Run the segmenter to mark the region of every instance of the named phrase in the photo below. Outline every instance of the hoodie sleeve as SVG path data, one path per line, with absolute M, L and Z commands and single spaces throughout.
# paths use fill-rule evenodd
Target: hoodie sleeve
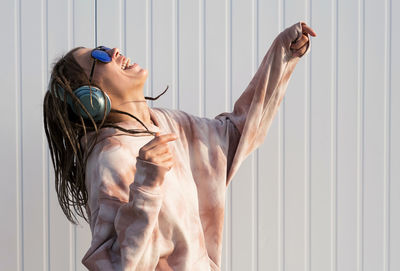
M 130 155 L 120 150 L 111 150 L 100 153 L 98 163 L 92 163 L 88 162 L 87 173 L 91 186 L 88 190 L 92 195 L 91 199 L 96 198 L 98 208 L 91 216 L 92 243 L 89 249 L 82 260 L 83 264 L 90 270 L 154 270 L 158 262 L 159 254 L 155 241 L 158 231 L 158 216 L 163 199 L 163 195 L 160 187 L 151 184 L 159 178 L 163 178 L 168 169 L 137 159 L 136 172 Z
M 196 117 L 181 111 L 169 111 L 168 115 L 178 123 L 171 131 L 179 133 L 179 138 L 184 140 L 189 153 L 193 175 L 199 179 L 211 180 L 217 176 L 225 175 L 226 185 L 230 182 L 243 160 L 256 148 L 262 143 L 264 139 L 284 97 L 290 77 L 300 57 L 293 54 L 290 48 L 291 44 L 302 36 L 302 21 L 282 31 L 273 42 L 263 59 L 256 73 L 245 90 L 235 103 L 233 112 L 220 114 L 213 119 Z
M 263 59 L 256 73 L 243 93 L 235 103 L 233 112 L 220 114 L 217 118 L 228 118 L 235 126 L 240 134 L 234 155 L 229 170 L 227 178 L 227 183 L 231 180 L 243 160 L 256 148 L 262 143 L 264 139 L 284 97 L 290 77 L 301 56 L 294 55 L 290 48 L 292 43 L 302 36 L 302 30 L 301 21 L 282 31 L 273 42 Z M 308 41 L 306 54 L 309 50 L 309 43 Z

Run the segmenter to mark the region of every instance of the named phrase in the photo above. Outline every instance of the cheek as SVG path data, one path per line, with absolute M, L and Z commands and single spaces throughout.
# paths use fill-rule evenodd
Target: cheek
M 106 65 L 104 64 L 95 67 L 93 75 L 93 80 L 94 78 L 95 82 L 101 85 L 108 86 L 109 86 L 116 83 L 113 82 L 118 82 L 118 70 L 110 65 Z

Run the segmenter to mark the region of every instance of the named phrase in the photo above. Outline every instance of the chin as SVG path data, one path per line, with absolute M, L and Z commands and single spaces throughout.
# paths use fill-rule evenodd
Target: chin
M 141 68 L 143 69 L 139 72 L 143 74 L 143 77 L 144 75 L 147 79 L 148 74 L 148 70 L 143 68 Z
M 146 69 L 142 69 L 138 74 L 137 80 L 137 84 L 135 85 L 140 85 L 142 88 L 146 82 L 148 75 L 148 71 Z
M 146 69 L 142 69 L 140 72 L 141 78 L 143 82 L 143 84 L 146 80 L 148 76 L 148 70 Z

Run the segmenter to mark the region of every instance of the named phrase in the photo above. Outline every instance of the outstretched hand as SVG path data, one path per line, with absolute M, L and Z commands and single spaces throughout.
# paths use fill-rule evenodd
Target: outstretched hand
M 302 56 L 306 51 L 308 47 L 309 39 L 308 35 L 310 35 L 314 37 L 316 37 L 316 34 L 313 29 L 304 23 L 301 23 L 302 27 L 302 36 L 296 40 L 292 42 L 290 48 L 295 56 Z

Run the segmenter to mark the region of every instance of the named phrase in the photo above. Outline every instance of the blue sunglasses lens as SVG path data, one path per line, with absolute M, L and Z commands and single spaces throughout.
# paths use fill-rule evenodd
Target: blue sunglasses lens
M 96 59 L 104 63 L 107 63 L 111 61 L 112 59 L 110 55 L 105 51 L 110 49 L 109 48 L 102 46 L 102 47 L 95 49 L 92 51 L 91 56 Z

